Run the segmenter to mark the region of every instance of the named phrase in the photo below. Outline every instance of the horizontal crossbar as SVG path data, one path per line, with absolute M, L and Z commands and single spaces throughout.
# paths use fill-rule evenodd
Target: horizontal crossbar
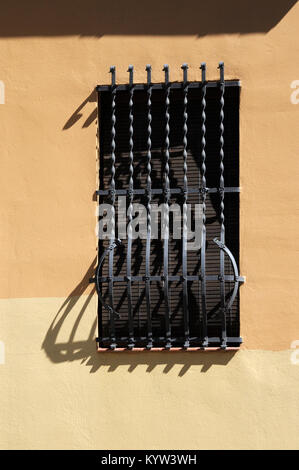
M 111 353 L 129 351 L 130 353 L 139 352 L 172 352 L 170 353 L 179 352 L 210 352 L 223 351 L 223 348 L 219 347 L 214 347 L 210 346 L 206 347 L 190 347 L 186 348 L 182 347 L 172 347 L 169 349 L 162 347 L 155 347 L 151 348 L 143 347 L 134 347 L 130 349 L 126 347 L 117 347 L 113 349 L 109 348 L 104 348 L 98 347 L 97 350 L 99 353 L 108 352 L 113 352 Z M 235 347 L 226 347 L 224 351 L 237 351 L 241 347 L 237 346 Z
M 115 195 L 127 195 L 131 194 L 138 195 L 143 195 L 147 193 L 147 189 L 135 189 L 131 190 L 127 189 L 115 189 Z M 240 187 L 225 187 L 224 190 L 225 193 L 240 193 Z M 203 192 L 203 188 L 187 188 L 187 194 L 195 194 Z M 169 190 L 170 194 L 183 194 L 185 189 L 181 188 L 171 188 Z M 221 192 L 223 188 L 205 188 L 205 193 L 214 193 Z M 102 196 L 109 195 L 111 190 L 97 190 L 96 193 L 97 195 Z M 152 189 L 151 192 L 153 195 L 158 194 L 163 194 L 165 190 L 161 189 Z
M 229 80 L 225 82 L 225 87 L 240 87 L 241 85 L 240 80 Z M 118 91 L 126 91 L 130 90 L 131 86 L 132 85 L 126 84 L 115 85 L 115 89 Z M 111 85 L 98 85 L 95 89 L 99 92 L 111 91 L 112 88 Z M 172 89 L 183 89 L 185 85 L 184 83 L 173 82 L 168 85 Z M 160 90 L 165 88 L 165 83 L 155 83 L 150 85 L 152 90 Z M 214 88 L 219 86 L 219 81 L 209 81 L 204 83 L 207 88 Z M 188 82 L 188 88 L 200 88 L 203 86 L 203 82 Z M 134 85 L 134 90 L 145 90 L 148 88 L 148 84 L 142 84 L 138 83 Z
M 116 342 L 117 344 L 116 348 L 110 348 L 111 340 L 108 336 L 100 339 L 98 338 L 96 339 L 99 349 L 103 350 L 107 349 L 112 350 L 130 350 L 127 348 L 129 337 L 121 337 L 117 338 Z M 152 340 L 153 346 L 151 350 L 158 348 L 161 350 L 164 350 L 163 343 L 167 341 L 167 337 L 154 337 Z M 148 342 L 148 338 L 144 337 L 135 337 L 135 344 L 134 349 L 142 349 L 147 347 Z M 237 348 L 241 345 L 243 341 L 241 337 L 227 337 L 227 343 L 228 347 L 233 347 Z M 219 347 L 221 343 L 221 337 L 208 337 L 205 348 L 214 347 Z M 185 340 L 182 336 L 177 338 L 171 338 L 171 342 L 172 344 L 171 349 L 182 348 Z M 204 341 L 201 337 L 190 337 L 190 347 L 197 347 L 197 349 L 202 349 L 201 343 Z
M 111 280 L 108 276 L 98 277 L 99 282 L 104 283 L 113 280 L 113 282 L 127 282 L 127 276 L 116 276 L 111 278 Z M 238 276 L 236 280 L 233 275 L 225 275 L 223 280 L 232 282 L 236 281 L 244 283 L 246 279 L 242 276 Z M 147 280 L 147 276 L 130 276 L 130 281 L 134 282 L 141 282 Z M 187 281 L 199 281 L 203 278 L 199 275 L 189 275 L 185 276 Z M 206 275 L 205 278 L 208 281 L 218 281 L 216 280 L 222 281 L 222 278 L 220 279 L 219 275 Z M 184 276 L 173 276 L 169 275 L 168 278 L 169 281 L 184 281 Z M 148 276 L 149 280 L 158 282 L 164 280 L 163 276 Z M 96 282 L 95 278 L 90 278 L 89 282 L 94 283 Z

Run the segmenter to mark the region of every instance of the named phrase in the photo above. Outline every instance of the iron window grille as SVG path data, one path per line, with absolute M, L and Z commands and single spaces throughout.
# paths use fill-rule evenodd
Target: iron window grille
M 183 82 L 170 82 L 169 67 L 164 65 L 165 83 L 152 83 L 151 66 L 147 65 L 147 83 L 134 83 L 133 66 L 129 66 L 129 80 L 128 84 L 116 85 L 116 67 L 111 67 L 111 85 L 97 86 L 99 119 L 100 166 L 98 200 L 112 205 L 116 222 L 118 215 L 117 197 L 126 196 L 127 222 L 133 221 L 132 204 L 138 202 L 146 205 L 147 232 L 145 240 L 128 238 L 118 241 L 117 225 L 109 240 L 99 240 L 99 259 L 95 277 L 90 281 L 95 283 L 99 298 L 98 307 L 99 349 L 136 349 L 175 348 L 194 349 L 238 347 L 242 342 L 239 331 L 239 284 L 245 280 L 239 275 L 239 106 L 240 82 L 224 80 L 224 64 L 219 62 L 219 81 L 206 81 L 206 64 L 201 64 L 202 81 L 189 83 L 187 63 L 182 66 Z M 183 208 L 187 202 L 202 205 L 202 247 L 196 251 L 187 250 L 184 232 L 181 240 L 169 239 L 151 239 L 152 205 L 163 203 L 169 208 L 173 202 Z M 171 213 L 167 213 L 164 222 L 168 228 L 171 224 Z

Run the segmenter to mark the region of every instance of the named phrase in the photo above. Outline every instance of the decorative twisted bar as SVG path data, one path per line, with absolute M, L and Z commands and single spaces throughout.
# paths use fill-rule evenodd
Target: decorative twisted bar
M 170 193 L 169 188 L 170 184 L 169 179 L 169 173 L 170 169 L 169 164 L 170 155 L 169 151 L 170 143 L 169 137 L 170 129 L 169 123 L 170 119 L 169 109 L 170 103 L 169 69 L 169 66 L 166 64 L 163 69 L 165 73 L 165 119 L 166 123 L 165 128 L 165 156 L 164 179 L 164 215 L 163 219 L 164 233 L 164 260 L 163 267 L 164 289 L 165 315 L 166 341 L 165 349 L 170 349 L 171 345 L 171 335 L 170 316 L 169 293 L 168 266 L 168 257 L 169 235 L 169 203 Z
M 225 236 L 224 213 L 224 94 L 225 90 L 224 75 L 224 63 L 220 61 L 219 65 L 220 73 L 220 185 L 219 189 L 220 199 L 220 239 L 221 243 L 225 244 Z M 220 274 L 219 278 L 220 284 L 221 308 L 222 326 L 221 338 L 222 338 L 221 348 L 225 349 L 227 345 L 226 322 L 225 294 L 225 281 L 224 277 L 225 273 L 224 266 L 224 253 L 222 249 L 220 252 Z
M 201 63 L 202 79 L 201 111 L 201 179 L 202 223 L 201 257 L 201 296 L 202 318 L 202 329 L 203 339 L 202 348 L 208 347 L 207 322 L 206 293 L 206 217 L 206 197 L 207 193 L 206 182 L 206 154 L 205 150 L 206 146 L 206 128 L 205 124 L 206 120 L 206 70 L 206 63 Z
M 147 77 L 147 119 L 148 123 L 147 130 L 147 182 L 146 190 L 147 198 L 147 229 L 146 252 L 146 263 L 145 270 L 146 274 L 145 281 L 146 298 L 147 318 L 147 349 L 151 349 L 153 347 L 152 336 L 152 314 L 151 310 L 150 287 L 150 260 L 151 238 L 151 191 L 152 187 L 151 176 L 151 144 L 152 146 L 151 137 L 152 129 L 151 124 L 152 120 L 151 107 L 152 103 L 151 102 L 152 91 L 151 80 L 151 65 L 146 65 Z
M 115 163 L 116 159 L 115 154 L 116 142 L 115 144 L 116 129 L 115 131 L 116 117 L 115 111 L 116 103 L 116 71 L 115 66 L 110 67 L 111 79 L 111 92 L 112 96 L 111 109 L 112 113 L 111 118 L 111 169 L 110 192 L 111 206 L 112 228 L 111 232 L 110 245 L 114 244 L 115 234 L 115 167 Z M 109 301 L 111 309 L 114 310 L 113 287 L 113 270 L 114 250 L 109 250 L 109 260 L 108 273 L 109 281 L 108 285 Z M 110 335 L 111 343 L 110 348 L 114 349 L 117 347 L 115 335 L 115 330 L 114 315 L 110 315 Z
M 134 338 L 133 308 L 132 307 L 132 287 L 131 274 L 132 252 L 132 222 L 134 187 L 134 183 L 133 179 L 134 173 L 134 161 L 133 146 L 134 148 L 133 135 L 134 131 L 133 126 L 133 98 L 134 94 L 133 75 L 133 67 L 131 64 L 128 69 L 129 75 L 129 83 L 130 87 L 129 94 L 129 184 L 128 195 L 129 199 L 128 216 L 128 233 L 127 256 L 127 287 L 128 309 L 128 317 L 129 339 L 128 349 L 132 349 L 135 343 Z
M 184 63 L 181 68 L 183 69 L 183 79 L 184 87 L 183 92 L 184 96 L 183 125 L 183 195 L 184 193 L 183 202 L 183 226 L 182 249 L 182 259 L 183 281 L 183 303 L 184 325 L 184 329 L 185 339 L 184 348 L 188 348 L 190 346 L 189 335 L 190 337 L 189 322 L 188 293 L 187 266 L 187 203 L 188 197 L 187 160 L 188 155 L 187 151 L 188 115 L 187 109 L 188 105 L 188 86 L 187 75 L 188 65 Z

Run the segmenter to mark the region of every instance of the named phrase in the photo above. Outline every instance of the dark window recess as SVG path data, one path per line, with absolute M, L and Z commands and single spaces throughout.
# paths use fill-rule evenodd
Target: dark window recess
M 147 207 L 148 239 L 123 239 L 118 243 L 117 222 L 115 237 L 109 240 L 99 240 L 99 262 L 95 278 L 90 281 L 95 282 L 100 300 L 98 304 L 99 336 L 98 341 L 100 348 L 173 348 L 238 347 L 242 341 L 239 335 L 239 283 L 245 280 L 238 274 L 239 256 L 239 101 L 240 89 L 238 81 L 224 81 L 224 65 L 219 63 L 220 80 L 207 83 L 205 65 L 201 66 L 202 82 L 187 82 L 187 65 L 182 66 L 182 83 L 170 83 L 168 66 L 164 66 L 165 82 L 161 84 L 151 84 L 151 67 L 147 66 L 147 84 L 133 84 L 133 67 L 129 68 L 128 85 L 115 85 L 115 67 L 111 68 L 112 86 L 98 86 L 99 131 L 100 141 L 100 186 L 97 192 L 99 203 L 114 204 L 116 221 L 118 216 L 118 195 L 126 196 L 128 214 L 127 223 L 130 219 L 130 203 L 140 203 Z M 170 231 L 169 240 L 150 239 L 149 234 L 152 204 L 179 204 L 181 209 L 186 202 L 192 204 L 203 203 L 204 224 L 202 248 L 196 251 L 186 250 L 185 239 L 176 240 L 172 238 L 172 220 L 171 211 L 169 219 Z

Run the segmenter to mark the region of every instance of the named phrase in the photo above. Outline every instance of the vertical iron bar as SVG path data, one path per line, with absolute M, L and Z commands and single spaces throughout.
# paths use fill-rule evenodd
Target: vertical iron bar
M 171 344 L 170 310 L 169 299 L 168 263 L 169 233 L 169 206 L 170 190 L 169 173 L 170 169 L 169 164 L 170 153 L 169 155 L 170 140 L 169 142 L 170 126 L 169 124 L 170 118 L 169 110 L 170 100 L 169 67 L 166 63 L 163 68 L 165 74 L 165 118 L 166 122 L 165 129 L 165 155 L 164 178 L 164 209 L 163 213 L 164 241 L 164 250 L 163 248 L 164 256 L 163 270 L 164 290 L 165 314 L 165 319 L 166 339 L 165 348 L 170 350 Z
M 116 148 L 115 139 L 116 132 L 115 128 L 116 118 L 115 112 L 116 102 L 116 71 L 115 66 L 110 66 L 111 80 L 111 92 L 112 96 L 111 109 L 112 113 L 111 118 L 111 169 L 110 192 L 110 196 L 112 208 L 112 227 L 110 239 L 110 247 L 114 243 L 115 237 L 115 158 L 115 146 Z M 113 272 L 114 250 L 110 249 L 109 253 L 108 276 L 108 286 L 109 302 L 112 309 L 114 308 L 113 289 Z M 112 349 L 116 349 L 115 327 L 114 314 L 113 310 L 110 310 L 110 341 L 111 339 L 110 348 Z
M 147 318 L 147 332 L 148 336 L 147 349 L 151 349 L 153 345 L 152 340 L 152 322 L 151 311 L 150 288 L 150 260 L 151 238 L 151 190 L 152 186 L 151 177 L 151 135 L 152 131 L 151 124 L 152 119 L 151 108 L 151 98 L 152 94 L 151 77 L 151 65 L 146 65 L 147 77 L 147 117 L 148 125 L 147 132 L 148 130 L 147 145 L 147 184 L 146 188 L 147 200 L 147 229 L 146 252 L 146 268 L 145 266 L 146 274 L 145 279 Z
M 206 128 L 205 124 L 206 120 L 206 115 L 205 111 L 206 107 L 206 63 L 201 63 L 202 79 L 201 111 L 201 184 L 202 206 L 202 228 L 201 251 L 201 290 L 202 322 L 202 328 L 203 338 L 202 347 L 204 348 L 208 346 L 207 321 L 206 294 L 206 275 L 205 271 L 206 263 L 206 199 L 207 192 L 206 185 L 206 154 L 205 150 L 206 146 Z
M 188 120 L 188 86 L 187 75 L 188 65 L 184 63 L 181 68 L 183 69 L 183 90 L 184 96 L 183 119 L 183 193 L 183 226 L 182 249 L 182 260 L 183 282 L 183 303 L 184 325 L 184 333 L 185 337 L 184 348 L 188 348 L 190 346 L 189 335 L 189 311 L 188 302 L 187 259 L 187 206 L 188 194 L 187 163 L 187 142 L 188 144 L 187 138 L 188 128 L 187 124 Z
M 132 227 L 133 199 L 134 181 L 133 183 L 134 169 L 134 160 L 133 149 L 134 145 L 133 138 L 133 97 L 134 93 L 133 76 L 133 67 L 131 64 L 128 69 L 129 75 L 129 87 L 130 85 L 129 94 L 129 185 L 128 194 L 129 198 L 128 217 L 128 234 L 127 257 L 127 268 L 126 272 L 128 307 L 128 316 L 129 338 L 128 348 L 131 349 L 134 347 L 134 325 L 133 321 L 132 298 L 131 266 L 132 260 Z
M 100 142 L 102 125 L 102 121 L 100 117 L 101 109 L 101 93 L 97 92 L 97 140 L 98 150 L 99 168 L 98 179 L 99 177 L 98 184 L 98 190 L 102 189 L 101 166 L 101 144 Z M 98 332 L 98 340 L 99 342 L 103 335 L 103 316 L 102 314 L 103 310 L 103 306 L 101 302 L 98 302 L 97 306 L 98 322 L 97 326 Z M 98 243 L 98 254 L 104 250 L 105 250 L 104 246 L 101 241 L 99 236 Z M 99 267 L 97 266 L 96 272 L 99 272 Z M 101 200 L 99 196 L 99 205 Z M 98 266 L 99 264 L 99 258 L 98 256 Z
M 220 185 L 219 189 L 220 199 L 220 222 L 221 226 L 220 231 L 220 239 L 221 243 L 225 244 L 225 236 L 224 213 L 224 94 L 225 90 L 224 73 L 224 63 L 220 62 L 218 67 L 220 71 Z M 227 344 L 226 323 L 225 295 L 225 284 L 224 277 L 225 273 L 224 264 L 224 251 L 220 249 L 220 278 L 219 276 L 220 284 L 221 308 L 222 323 L 221 344 L 221 348 L 225 349 Z

